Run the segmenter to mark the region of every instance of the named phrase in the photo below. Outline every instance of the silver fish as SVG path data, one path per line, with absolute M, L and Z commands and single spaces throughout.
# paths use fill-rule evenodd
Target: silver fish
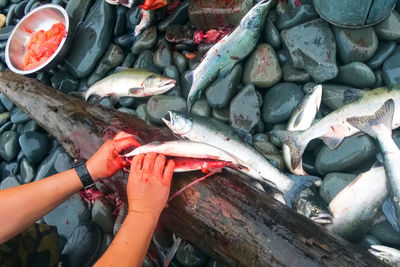
M 366 91 L 359 95 L 350 103 L 339 108 L 323 118 L 318 122 L 314 124 L 308 129 L 304 131 L 291 132 L 285 131 L 271 131 L 271 135 L 279 139 L 282 144 L 286 143 L 286 149 L 282 150 L 285 163 L 291 172 L 298 174 L 304 174 L 301 164 L 301 158 L 308 143 L 315 138 L 319 138 L 332 149 L 336 149 L 345 138 L 361 131 L 349 124 L 346 119 L 352 117 L 356 114 L 361 116 L 372 115 L 389 99 L 393 99 L 396 107 L 400 107 L 400 87 L 391 89 L 385 88 L 378 88 L 370 91 Z M 392 125 L 392 129 L 400 127 L 400 108 L 396 108 Z M 354 94 L 352 97 L 356 97 Z
M 200 97 L 203 90 L 218 76 L 225 77 L 237 63 L 251 53 L 257 44 L 260 34 L 261 29 L 264 24 L 265 17 L 270 9 L 276 4 L 276 0 L 261 0 L 243 17 L 239 26 L 230 34 L 226 36 L 212 47 L 211 47 L 198 67 L 192 72 L 188 73 L 186 78 L 192 83 L 187 100 L 188 111 L 190 111 L 193 104 Z
M 329 211 L 327 205 L 323 199 L 322 199 L 318 193 L 309 188 L 301 192 L 299 199 L 297 201 L 296 209 L 298 213 L 299 213 L 319 224 L 330 224 L 332 221 L 332 216 Z
M 374 115 L 348 118 L 347 121 L 349 123 L 354 127 L 364 132 L 377 140 L 381 151 L 383 155 L 383 163 L 386 175 L 390 202 L 393 203 L 396 218 L 396 222 L 394 225 L 396 230 L 400 232 L 400 151 L 392 138 L 392 123 L 395 110 L 395 104 L 393 100 L 389 99 L 384 104 Z
M 144 69 L 138 69 L 125 69 L 119 72 L 117 72 L 95 83 L 86 91 L 84 96 L 86 101 L 91 95 L 97 95 L 101 97 L 110 96 L 117 97 L 124 97 L 128 96 L 133 97 L 143 97 L 161 94 L 171 89 L 175 86 L 176 82 L 175 80 L 171 79 Z
M 341 191 L 335 197 L 329 204 L 329 209 L 333 217 L 332 223 L 326 227 L 331 231 L 347 239 L 347 240 L 356 241 L 362 238 L 368 231 L 375 222 L 375 219 L 379 214 L 382 204 L 388 196 L 388 192 L 386 184 L 386 177 L 384 167 L 373 167 L 368 171 L 359 175 L 355 180 Z
M 368 250 L 369 252 L 374 255 L 380 259 L 384 262 L 389 264 L 395 267 L 400 267 L 400 251 L 396 249 L 389 247 L 381 245 L 372 245 L 370 250 L 369 248 Z
M 170 129 L 175 133 L 186 139 L 209 144 L 223 150 L 240 159 L 246 168 L 240 171 L 262 182 L 267 183 L 282 192 L 287 205 L 291 206 L 298 197 L 301 191 L 313 185 L 320 178 L 309 176 L 293 176 L 289 177 L 282 173 L 268 162 L 268 160 L 259 153 L 251 146 L 240 139 L 232 128 L 212 118 L 207 118 L 195 115 L 190 115 L 174 111 L 170 111 L 170 121 L 163 119 Z

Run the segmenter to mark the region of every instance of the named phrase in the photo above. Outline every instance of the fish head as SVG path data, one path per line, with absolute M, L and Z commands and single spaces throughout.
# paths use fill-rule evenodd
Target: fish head
M 190 132 L 192 130 L 193 124 L 191 117 L 187 114 L 175 111 L 169 111 L 169 115 L 170 119 L 169 122 L 167 119 L 163 118 L 162 119 L 171 130 L 176 134 L 183 136 Z
M 254 32 L 259 33 L 261 27 L 264 23 L 267 11 L 268 10 L 276 4 L 276 0 L 261 0 L 255 5 L 254 5 L 252 9 L 247 12 L 247 13 L 242 19 L 240 24 L 241 28 L 254 31 Z
M 151 95 L 157 94 L 161 94 L 173 88 L 176 84 L 176 80 L 162 76 L 162 75 L 151 74 L 144 79 L 143 84 L 144 91 L 147 92 L 151 93 Z
M 332 216 L 329 211 L 327 206 L 323 199 L 319 195 L 319 194 L 310 189 L 305 189 L 301 194 L 297 202 L 297 212 L 307 217 L 316 223 L 321 224 L 328 224 L 332 223 Z

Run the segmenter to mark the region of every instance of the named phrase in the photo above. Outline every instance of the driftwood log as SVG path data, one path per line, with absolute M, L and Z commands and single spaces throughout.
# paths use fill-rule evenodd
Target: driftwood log
M 367 252 L 326 231 L 325 229 L 280 203 L 268 195 L 251 187 L 238 176 L 224 171 L 187 190 L 180 196 L 171 201 L 161 217 L 165 225 L 181 237 L 195 244 L 211 255 L 233 266 L 382 266 L 386 265 Z M 0 91 L 10 99 L 59 141 L 73 158 L 89 158 L 105 140 L 109 139 L 117 132 L 122 130 L 135 134 L 142 144 L 156 140 L 171 140 L 175 138 L 168 130 L 150 126 L 138 118 L 110 109 L 85 103 L 79 99 L 62 93 L 35 80 L 4 71 L 0 76 Z M 199 173 L 174 174 L 171 192 L 175 192 L 184 185 L 199 177 Z M 121 177 L 114 177 L 108 185 L 121 193 L 124 192 L 124 183 Z

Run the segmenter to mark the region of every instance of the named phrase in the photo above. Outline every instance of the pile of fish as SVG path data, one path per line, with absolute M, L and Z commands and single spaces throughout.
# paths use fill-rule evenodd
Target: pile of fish
M 311 0 L 296 1 L 252 0 L 225 1 L 242 5 L 232 16 L 244 12 L 240 18 L 230 19 L 217 15 L 216 22 L 232 23 L 232 32 L 222 38 L 198 45 L 193 40 L 195 30 L 218 31 L 193 20 L 201 1 L 175 1 L 162 10 L 141 10 L 137 1 L 128 1 L 131 8 L 109 5 L 104 0 L 88 1 L 51 1 L 65 6 L 77 30 L 72 50 L 63 63 L 52 69 L 37 74 L 37 79 L 62 91 L 81 97 L 87 101 L 105 106 L 138 116 L 150 124 L 168 128 L 181 139 L 177 141 L 146 144 L 124 155 L 129 158 L 140 153 L 156 152 L 174 158 L 177 172 L 200 170 L 208 175 L 224 170 L 242 173 L 244 179 L 330 231 L 364 247 L 379 258 L 396 266 L 400 266 L 400 169 L 400 153 L 396 144 L 400 122 L 400 86 L 393 83 L 400 80 L 400 36 L 396 35 L 400 26 L 399 4 L 386 20 L 376 26 L 360 30 L 344 29 L 329 24 L 319 17 Z M 347 155 L 363 155 L 357 150 L 358 140 L 367 140 L 369 145 L 377 147 L 364 153 L 373 153 L 373 157 L 365 157 L 353 166 L 342 166 L 324 170 L 316 165 L 322 153 L 333 159 L 346 149 Z M 47 1 L 12 1 L 0 7 L 7 16 L 7 24 L 0 32 L 0 45 L 23 14 Z M 12 117 L 5 131 L 21 135 L 27 120 L 19 123 Z M 98 48 L 88 35 L 90 31 L 103 33 L 103 48 Z M 291 114 L 280 119 L 270 119 L 266 114 L 274 109 L 278 112 Z M 14 108 L 3 95 L 0 102 L 13 114 L 21 111 L 10 111 Z M 4 160 L 2 166 L 21 164 L 16 157 Z M 276 75 L 267 82 L 259 77 L 263 75 Z M 341 154 L 338 163 L 347 163 L 347 158 Z M 83 62 L 74 60 L 84 56 L 90 59 Z M 214 5 L 224 5 L 220 0 Z M 213 24 L 211 13 L 209 24 Z

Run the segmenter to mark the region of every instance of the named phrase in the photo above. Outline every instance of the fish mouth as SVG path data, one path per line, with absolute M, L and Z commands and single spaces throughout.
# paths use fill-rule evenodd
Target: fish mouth
M 171 79 L 169 80 L 163 81 L 158 87 L 158 88 L 160 91 L 164 91 L 164 92 L 169 90 L 176 86 L 176 80 Z
M 173 123 L 172 118 L 172 111 L 168 111 L 168 116 L 170 120 L 166 119 L 167 118 L 162 118 L 163 122 L 169 127 L 172 127 Z
M 331 224 L 332 222 L 332 218 L 333 220 L 332 216 L 327 214 L 328 215 L 322 215 L 317 217 L 311 218 L 315 223 L 326 225 L 324 224 Z

